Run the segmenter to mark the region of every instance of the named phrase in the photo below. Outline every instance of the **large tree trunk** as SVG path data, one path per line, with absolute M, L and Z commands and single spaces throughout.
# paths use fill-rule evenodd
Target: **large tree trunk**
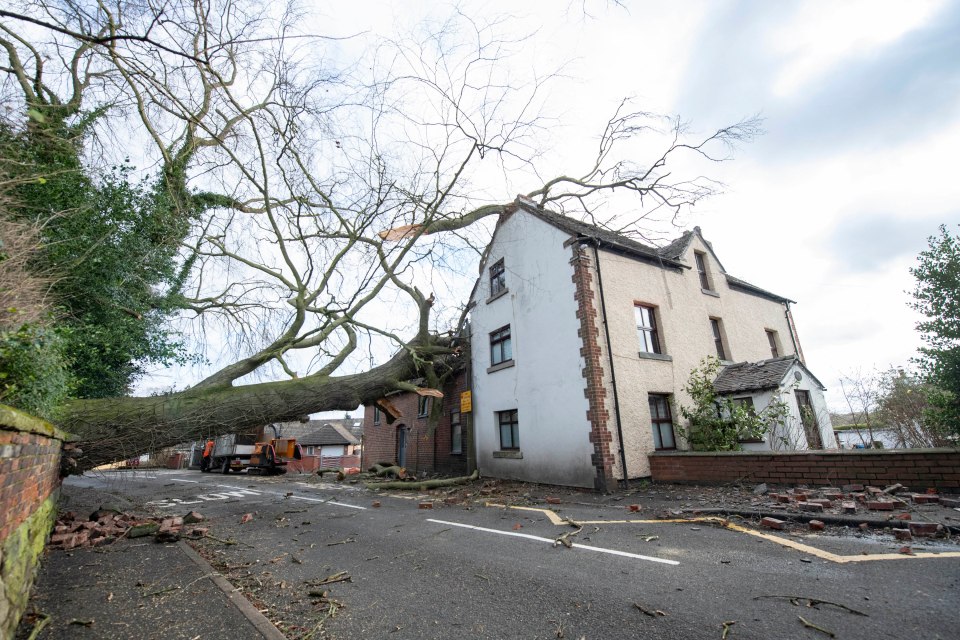
M 198 388 L 163 396 L 149 397 L 131 397 L 74 401 L 69 404 L 58 422 L 63 429 L 80 437 L 84 454 L 78 462 L 81 470 L 202 438 L 240 431 L 277 421 L 292 420 L 314 412 L 330 410 L 354 410 L 359 405 L 372 402 L 397 389 L 397 385 L 421 375 L 410 349 L 403 349 L 387 363 L 363 373 L 338 377 L 316 376 L 235 387 L 229 385 Z

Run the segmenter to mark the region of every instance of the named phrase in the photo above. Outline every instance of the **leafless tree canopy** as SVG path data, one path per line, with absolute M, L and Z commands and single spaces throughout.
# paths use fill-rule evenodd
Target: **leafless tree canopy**
M 636 232 L 654 220 L 672 220 L 680 210 L 715 192 L 718 185 L 704 176 L 677 177 L 667 167 L 676 156 L 691 155 L 717 161 L 727 158 L 732 146 L 757 134 L 758 121 L 747 120 L 693 141 L 681 120 L 635 110 L 627 100 L 614 109 L 590 157 L 571 159 L 570 174 L 540 176 L 538 162 L 550 123 L 546 89 L 554 75 L 518 74 L 522 40 L 510 39 L 498 19 L 480 21 L 455 11 L 446 22 L 423 25 L 417 32 L 394 38 L 338 33 L 295 5 L 232 0 L 104 2 L 39 0 L 0 12 L 0 44 L 4 51 L 4 102 L 26 118 L 37 107 L 66 121 L 97 116 L 86 147 L 91 165 L 132 152 L 135 158 L 156 162 L 172 206 L 193 221 L 192 233 L 183 239 L 183 285 L 172 292 L 197 336 L 226 336 L 235 357 L 187 393 L 265 390 L 248 382 L 255 373 L 308 385 L 314 398 L 250 412 L 244 422 L 283 417 L 266 415 L 353 407 L 391 388 L 404 387 L 407 373 L 425 373 L 435 382 L 432 362 L 452 345 L 437 335 L 456 328 L 458 300 L 443 299 L 442 272 L 471 269 L 490 226 L 477 223 L 508 211 L 514 195 L 492 186 L 500 176 L 529 175 L 525 196 L 569 215 L 592 216 L 612 191 L 636 195 L 629 219 L 619 218 L 614 228 Z M 191 416 L 194 432 L 236 428 L 237 410 L 216 418 L 183 411 L 182 395 L 165 400 L 76 402 L 64 424 L 101 438 L 150 412 L 152 424 L 185 437 L 188 431 L 169 427 Z M 380 383 L 337 398 L 316 391 L 343 382 L 337 371 L 353 371 L 388 347 L 407 363 L 387 376 L 376 368 L 366 373 Z M 639 157 L 634 143 L 648 138 L 655 146 Z

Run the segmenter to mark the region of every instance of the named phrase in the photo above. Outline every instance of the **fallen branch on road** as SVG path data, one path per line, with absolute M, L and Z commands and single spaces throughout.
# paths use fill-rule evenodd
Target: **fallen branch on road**
M 754 600 L 765 599 L 784 599 L 789 601 L 795 606 L 801 606 L 800 602 L 804 600 L 808 602 L 804 605 L 809 608 L 818 609 L 818 605 L 824 604 L 839 608 L 859 616 L 870 617 L 866 613 L 849 607 L 845 605 L 820 599 L 801 596 L 783 595 L 761 595 L 753 598 Z
M 368 489 L 413 490 L 419 491 L 442 487 L 453 486 L 470 482 L 479 478 L 479 471 L 475 471 L 469 476 L 465 476 L 453 478 L 439 479 L 417 482 L 413 482 L 395 481 L 397 482 L 364 483 Z
M 798 616 L 799 619 L 805 627 L 813 629 L 821 632 L 825 634 L 831 638 L 835 638 L 837 636 L 832 632 L 827 630 L 815 624 L 808 621 L 801 616 Z

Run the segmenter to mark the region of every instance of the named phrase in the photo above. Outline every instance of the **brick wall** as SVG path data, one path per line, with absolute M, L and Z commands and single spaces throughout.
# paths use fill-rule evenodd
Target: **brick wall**
M 11 637 L 26 606 L 40 556 L 56 515 L 56 500 L 60 482 L 61 448 L 66 436 L 45 422 L 4 406 L 0 404 L 0 637 Z
M 578 334 L 582 342 L 580 352 L 585 364 L 582 374 L 585 379 L 584 393 L 589 407 L 586 417 L 591 426 L 589 439 L 594 449 L 590 459 L 596 471 L 594 481 L 595 489 L 602 492 L 613 486 L 614 455 L 611 449 L 612 435 L 609 428 L 609 411 L 606 407 L 606 390 L 603 382 L 604 372 L 601 362 L 602 352 L 599 342 L 598 314 L 594 301 L 598 298 L 594 295 L 590 255 L 585 247 L 574 245 L 571 263 L 575 269 L 572 278 L 575 285 L 575 299 L 578 305 L 577 316 L 580 322 Z
M 719 483 L 738 482 L 783 484 L 788 485 L 802 484 L 811 485 L 868 484 L 879 486 L 901 483 L 916 490 L 932 487 L 954 493 L 960 492 L 960 449 L 908 449 L 902 450 L 828 451 L 779 453 L 730 452 L 726 453 L 704 453 L 696 452 L 654 453 L 649 456 L 653 479 L 658 481 L 684 483 Z
M 453 475 L 465 475 L 468 471 L 467 451 L 472 441 L 469 435 L 469 414 L 461 414 L 462 454 L 451 453 L 451 412 L 459 410 L 461 392 L 466 390 L 466 376 L 462 372 L 443 389 L 444 395 L 442 399 L 431 398 L 430 402 L 442 402 L 441 416 L 434 432 L 430 434 L 429 417 L 418 417 L 418 395 L 408 392 L 389 396 L 389 402 L 401 412 L 402 416 L 389 425 L 385 413 L 381 412 L 380 423 L 374 424 L 374 406 L 365 406 L 364 413 L 362 468 L 367 469 L 377 462 L 397 462 L 398 428 L 406 428 L 406 469 L 412 472 L 438 472 Z

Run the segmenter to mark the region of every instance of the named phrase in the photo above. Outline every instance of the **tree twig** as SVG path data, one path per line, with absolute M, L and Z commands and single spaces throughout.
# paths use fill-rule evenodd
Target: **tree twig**
M 820 631 L 825 634 L 831 638 L 835 638 L 837 636 L 832 632 L 827 630 L 815 624 L 810 622 L 802 617 L 803 616 L 798 616 L 798 618 L 802 623 L 805 627 Z

